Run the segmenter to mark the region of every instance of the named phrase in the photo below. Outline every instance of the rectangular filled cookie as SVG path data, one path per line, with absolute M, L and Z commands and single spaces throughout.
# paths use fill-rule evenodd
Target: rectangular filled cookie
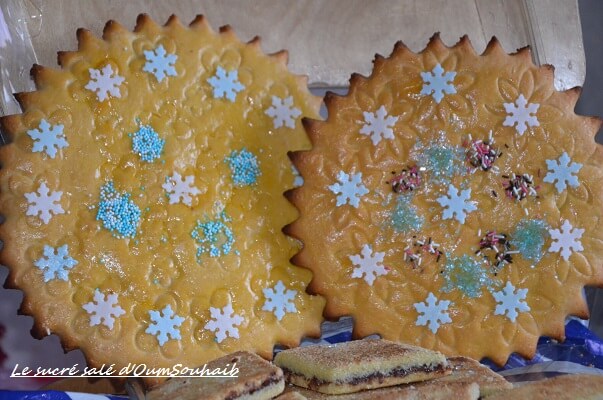
M 238 376 L 233 378 L 227 377 L 183 377 L 171 378 L 161 385 L 153 388 L 146 395 L 146 400 L 159 400 L 168 399 L 191 400 L 203 399 L 208 400 L 220 400 L 224 399 L 233 400 L 239 399 L 252 400 L 267 400 L 279 395 L 284 389 L 284 378 L 282 370 L 269 362 L 252 353 L 241 351 L 214 360 L 206 364 L 206 369 L 210 371 L 217 369 L 223 369 L 228 365 L 232 366 L 235 362 L 239 371 Z
M 292 349 L 280 352 L 275 358 L 274 363 L 283 369 L 287 382 L 316 391 L 328 394 L 354 393 L 358 391 L 427 380 L 446 375 L 451 372 L 445 357 L 440 353 L 413 346 L 399 344 L 384 340 L 369 339 L 347 342 L 334 345 L 316 345 Z

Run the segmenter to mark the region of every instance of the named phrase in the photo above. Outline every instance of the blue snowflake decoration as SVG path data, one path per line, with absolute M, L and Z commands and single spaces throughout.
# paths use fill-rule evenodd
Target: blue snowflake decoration
M 149 315 L 152 322 L 150 323 L 145 332 L 156 336 L 161 347 L 170 339 L 179 340 L 181 339 L 179 328 L 185 319 L 175 314 L 170 305 L 166 305 L 164 309 L 160 311 L 150 310 Z
M 177 74 L 174 65 L 177 60 L 177 56 L 173 54 L 167 54 L 162 44 L 160 45 L 155 50 L 149 51 L 144 51 L 144 54 L 147 61 L 143 67 L 143 71 L 154 74 L 158 81 L 160 82 L 167 76 L 176 76 Z
M 581 170 L 583 164 L 572 162 L 566 151 L 559 158 L 558 160 L 545 160 L 548 170 L 547 175 L 544 177 L 543 182 L 554 183 L 556 188 L 559 193 L 563 192 L 568 186 L 575 187 L 579 187 L 579 182 L 576 174 Z
M 343 171 L 339 171 L 337 177 L 338 182 L 328 186 L 328 188 L 332 193 L 336 195 L 336 206 L 339 207 L 348 204 L 356 208 L 358 208 L 361 198 L 365 195 L 369 193 L 369 191 L 363 183 L 362 180 L 362 172 L 348 174 Z
M 115 237 L 119 238 L 134 237 L 140 220 L 141 212 L 140 208 L 130 199 L 131 194 L 124 192 L 122 195 L 115 190 L 113 182 L 109 182 L 101 187 L 100 198 L 96 220 L 103 221 L 103 227 L 113 233 Z
M 412 205 L 412 195 L 401 195 L 396 198 L 396 203 L 390 218 L 391 226 L 398 232 L 405 232 L 418 231 L 422 226 L 424 222 L 424 216 L 419 215 L 417 207 Z
M 157 132 L 149 125 L 142 125 L 137 132 L 130 134 L 132 138 L 132 149 L 134 153 L 140 156 L 141 160 L 148 162 L 153 162 L 161 156 L 164 146 L 165 140 L 160 138 Z
M 483 264 L 467 255 L 459 257 L 448 257 L 442 274 L 446 284 L 440 289 L 447 294 L 456 289 L 460 290 L 463 294 L 471 298 L 476 298 L 481 296 L 483 287 L 491 288 L 495 282 L 489 277 L 488 273 L 482 266 Z
M 196 225 L 191 233 L 191 237 L 200 245 L 197 250 L 197 255 L 198 261 L 206 252 L 211 257 L 218 257 L 226 255 L 232 251 L 232 247 L 234 243 L 234 236 L 231 228 L 226 224 L 232 221 L 226 213 L 222 212 L 218 218 L 213 220 L 209 220 L 202 222 L 198 220 Z
M 28 130 L 27 133 L 34 141 L 32 152 L 40 152 L 44 151 L 50 158 L 54 159 L 58 150 L 59 149 L 67 147 L 68 143 L 63 134 L 64 126 L 59 124 L 54 126 L 50 124 L 43 118 L 40 122 L 38 129 Z
M 440 103 L 445 94 L 454 94 L 456 91 L 453 82 L 457 72 L 451 71 L 444 71 L 440 64 L 437 64 L 432 71 L 422 72 L 420 74 L 423 81 L 423 85 L 420 94 L 425 95 L 431 95 L 437 103 Z
M 240 187 L 252 185 L 256 183 L 258 178 L 261 174 L 259 167 L 259 163 L 256 156 L 244 148 L 240 151 L 233 150 L 228 157 L 226 157 L 224 161 L 229 165 L 231 172 L 231 177 L 235 185 Z
M 35 261 L 34 265 L 44 272 L 44 281 L 47 282 L 53 279 L 59 279 L 64 281 L 68 281 L 68 274 L 70 269 L 78 263 L 76 260 L 69 256 L 68 245 L 64 245 L 56 249 L 51 246 L 45 245 L 43 252 L 43 257 Z
M 234 103 L 237 93 L 246 88 L 238 80 L 238 71 L 234 70 L 228 72 L 218 65 L 216 74 L 206 81 L 212 86 L 214 98 L 225 98 Z
M 523 220 L 519 222 L 514 233 L 512 234 L 510 242 L 520 253 L 526 260 L 530 260 L 534 263 L 538 263 L 545 253 L 543 249 L 545 242 L 549 235 L 548 231 L 550 227 L 544 220 L 535 220 Z
M 470 200 L 471 189 L 467 189 L 460 191 L 450 183 L 447 194 L 436 199 L 436 200 L 443 208 L 442 219 L 444 220 L 454 218 L 462 224 L 464 224 L 467 214 L 478 209 L 474 202 Z

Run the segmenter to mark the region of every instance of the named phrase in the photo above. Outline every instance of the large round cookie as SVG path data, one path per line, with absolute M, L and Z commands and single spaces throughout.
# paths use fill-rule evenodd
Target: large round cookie
M 371 76 L 352 75 L 347 96 L 327 95 L 328 120 L 324 121 L 305 120 L 314 149 L 294 154 L 294 161 L 306 182 L 290 196 L 303 215 L 289 230 L 306 244 L 294 261 L 313 270 L 312 290 L 327 297 L 326 317 L 354 316 L 356 338 L 375 333 L 389 339 L 479 359 L 486 356 L 502 364 L 512 351 L 531 357 L 541 334 L 562 339 L 566 315 L 587 316 L 582 287 L 603 284 L 603 231 L 599 228 L 603 209 L 603 152 L 593 139 L 601 120 L 577 115 L 573 111 L 580 89 L 556 92 L 553 85 L 553 67 L 533 65 L 527 48 L 508 56 L 494 38 L 482 55 L 477 55 L 466 37 L 453 47 L 446 47 L 436 34 L 423 52 L 416 55 L 399 42 L 388 59 L 377 55 Z
M 78 30 L 78 51 L 59 53 L 60 70 L 37 66 L 31 71 L 38 91 L 16 95 L 24 113 L 2 118 L 2 126 L 12 142 L 0 150 L 0 208 L 6 219 L 0 230 L 4 245 L 1 262 L 11 268 L 7 285 L 24 291 L 22 311 L 35 317 L 34 331 L 38 336 L 57 333 L 66 348 L 81 347 L 91 365 L 143 363 L 150 367 L 181 365 L 192 367 L 236 350 L 252 350 L 270 359 L 275 342 L 295 347 L 303 335 L 319 335 L 324 299 L 305 293 L 312 272 L 289 264 L 289 259 L 300 249 L 298 242 L 282 234 L 282 227 L 297 218 L 298 212 L 282 194 L 294 186 L 296 176 L 286 152 L 310 148 L 300 117 L 317 117 L 320 100 L 308 92 L 305 78 L 287 72 L 285 51 L 268 56 L 261 52 L 258 39 L 242 44 L 228 26 L 215 33 L 200 16 L 186 28 L 174 16 L 162 27 L 142 15 L 133 33 L 109 21 L 100 40 L 85 30 Z

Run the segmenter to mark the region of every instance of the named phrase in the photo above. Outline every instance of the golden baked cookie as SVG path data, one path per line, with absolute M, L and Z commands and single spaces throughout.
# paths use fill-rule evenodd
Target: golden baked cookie
M 493 395 L 485 397 L 486 399 L 493 400 L 521 399 L 544 400 L 598 400 L 603 399 L 603 376 L 599 375 L 572 374 L 555 377 L 534 382 L 527 383 L 509 390 L 498 392 Z
M 411 383 L 363 391 L 350 394 L 334 395 L 325 394 L 308 389 L 291 385 L 285 388 L 285 392 L 280 396 L 275 399 L 278 400 L 385 400 L 476 400 L 481 397 L 478 384 L 474 382 L 439 382 L 437 380 L 427 381 L 416 384 Z
M 370 389 L 424 381 L 451 374 L 451 369 L 445 357 L 440 353 L 413 346 L 403 345 L 380 339 L 364 339 L 329 345 L 312 345 L 282 351 L 275 356 L 274 363 L 283 370 L 287 382 L 302 387 L 328 394 L 339 394 L 352 393 Z
M 498 374 L 491 369 L 475 360 L 464 357 L 450 357 L 448 362 L 452 368 L 452 373 L 433 381 L 434 384 L 450 382 L 457 383 L 477 383 L 479 386 L 480 397 L 485 397 L 496 392 L 509 389 L 514 386 L 502 376 Z
M 299 215 L 282 193 L 294 186 L 296 176 L 286 152 L 307 149 L 311 146 L 300 121 L 303 116 L 317 118 L 320 100 L 309 93 L 305 77 L 293 75 L 286 69 L 287 52 L 263 55 L 258 38 L 242 44 L 228 26 L 215 33 L 201 16 L 186 27 L 175 16 L 161 27 L 142 14 L 133 33 L 114 22 L 107 23 L 101 40 L 82 28 L 78 32 L 78 51 L 59 53 L 60 69 L 34 66 L 32 73 L 38 91 L 16 95 L 24 112 L 0 120 L 12 143 L 0 149 L 0 211 L 7 217 L 0 230 L 4 245 L 1 262 L 11 268 L 7 285 L 24 291 L 22 312 L 34 316 L 36 335 L 59 334 L 66 349 L 81 347 L 90 365 L 115 364 L 117 370 L 131 363 L 159 367 L 181 364 L 190 368 L 237 350 L 248 350 L 270 359 L 275 342 L 294 347 L 303 335 L 319 335 L 324 299 L 305 293 L 312 272 L 289 263 L 301 245 L 281 232 L 283 227 Z
M 573 111 L 580 89 L 557 92 L 553 85 L 553 67 L 533 65 L 528 48 L 508 56 L 494 38 L 481 55 L 477 55 L 466 37 L 453 47 L 446 47 L 436 34 L 423 51 L 416 55 L 399 42 L 388 59 L 377 55 L 371 76 L 352 75 L 347 96 L 326 95 L 327 121 L 304 120 L 314 148 L 292 157 L 306 183 L 290 196 L 302 215 L 287 231 L 306 244 L 293 261 L 315 272 L 310 289 L 327 298 L 326 317 L 333 318 L 350 314 L 355 320 L 354 337 L 379 334 L 384 338 L 478 359 L 488 357 L 502 365 L 512 351 L 532 357 L 540 334 L 563 339 L 566 315 L 588 316 L 581 289 L 586 285 L 603 285 L 603 232 L 599 226 L 603 210 L 603 152 L 593 138 L 601 124 L 598 118 L 578 116 Z
M 204 367 L 206 371 L 225 371 L 226 377 L 211 376 L 208 372 L 204 378 L 177 377 L 169 379 L 160 385 L 154 387 L 145 393 L 144 400 L 162 400 L 166 399 L 195 400 L 199 399 L 201 394 L 204 400 L 221 400 L 225 399 L 236 400 L 270 400 L 282 393 L 285 387 L 284 376 L 282 370 L 271 363 L 252 353 L 240 351 L 220 358 L 207 363 Z M 230 371 L 234 373 L 234 377 L 230 375 Z

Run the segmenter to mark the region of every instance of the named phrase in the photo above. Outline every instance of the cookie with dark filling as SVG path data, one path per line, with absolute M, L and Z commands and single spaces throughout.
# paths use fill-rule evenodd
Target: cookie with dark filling
M 451 382 L 441 383 L 434 387 L 435 379 L 421 384 L 409 384 L 382 388 L 349 394 L 337 395 L 329 395 L 294 386 L 289 386 L 282 395 L 277 398 L 277 400 L 384 400 L 447 400 L 451 399 L 458 400 L 477 400 L 480 395 L 480 389 L 477 383 L 459 382 Z
M 450 374 L 450 368 L 444 356 L 440 353 L 412 346 L 399 344 L 384 340 L 375 340 L 371 339 L 342 343 L 334 345 L 318 345 L 292 349 L 281 352 L 275 358 L 275 364 L 282 368 L 288 382 L 292 384 L 328 394 L 354 393 L 363 390 L 421 381 Z
M 147 392 L 146 400 L 174 399 L 187 400 L 194 400 L 202 398 L 208 400 L 234 400 L 238 399 L 253 400 L 271 399 L 284 391 L 284 378 L 282 370 L 269 362 L 252 353 L 246 352 L 237 352 L 207 363 L 205 370 L 209 371 L 222 370 L 230 370 L 234 365 L 238 370 L 238 377 L 202 377 L 196 378 L 184 377 L 173 378 Z
M 603 376 L 599 375 L 587 375 L 578 374 L 574 375 L 566 375 L 522 385 L 511 390 L 500 392 L 486 398 L 488 400 L 523 399 L 538 400 L 596 400 L 603 399 Z
M 450 357 L 448 361 L 452 370 L 451 374 L 433 381 L 433 384 L 438 384 L 451 382 L 460 383 L 475 383 L 479 385 L 480 396 L 484 397 L 500 391 L 512 388 L 512 384 L 503 377 L 477 361 L 466 357 Z M 425 384 L 432 384 L 431 381 Z

